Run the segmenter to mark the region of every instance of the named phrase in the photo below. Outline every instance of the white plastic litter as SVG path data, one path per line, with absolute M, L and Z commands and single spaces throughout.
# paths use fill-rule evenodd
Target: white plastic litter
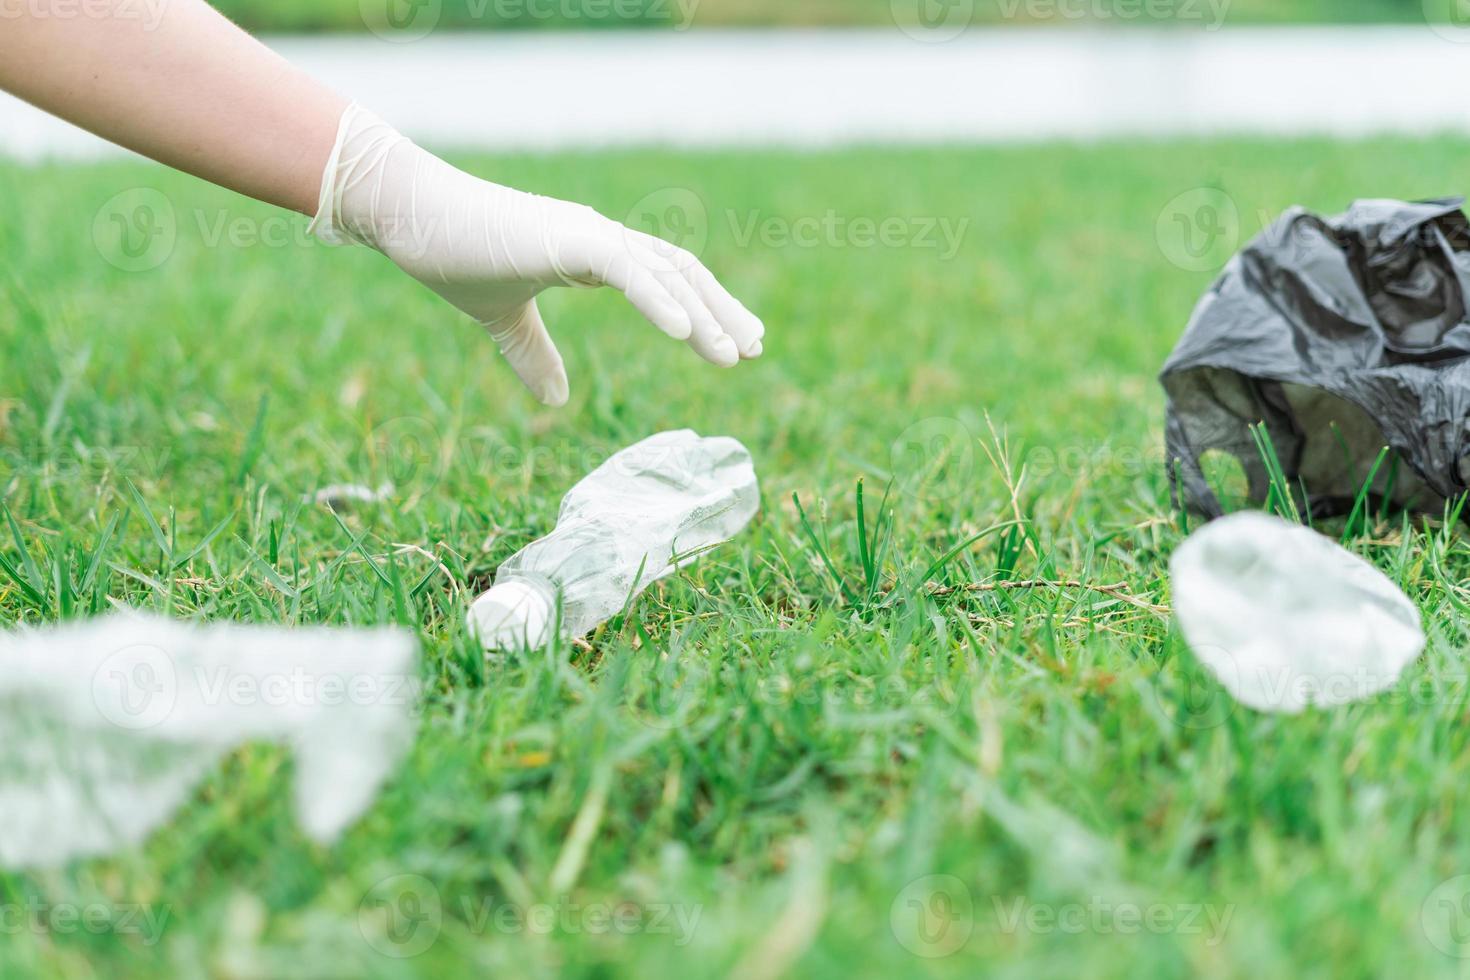
M 1207 524 L 1178 547 L 1171 564 L 1174 609 L 1185 638 L 1200 661 L 1238 701 L 1260 711 L 1296 714 L 1311 706 L 1339 705 L 1366 698 L 1395 684 L 1404 668 L 1417 658 L 1426 643 L 1418 610 L 1402 591 L 1373 566 L 1314 530 L 1260 513 L 1243 512 Z
M 294 808 L 306 834 L 327 843 L 363 812 L 412 739 L 418 645 L 411 634 L 397 629 L 272 628 L 234 625 L 191 625 L 149 615 L 118 613 L 88 622 L 0 634 L 0 865 L 13 868 L 55 865 L 75 857 L 108 853 L 139 842 L 185 802 L 202 777 L 237 745 L 259 741 L 289 744 L 294 751 Z
M 556 529 L 507 560 L 497 571 L 496 585 L 470 606 L 469 621 L 488 651 L 542 647 L 555 627 L 558 596 L 561 603 L 561 634 L 568 639 L 583 635 L 620 611 L 631 596 L 695 558 L 698 553 L 737 535 L 759 510 L 759 488 L 750 455 L 741 443 L 725 437 L 702 438 L 689 429 L 658 434 L 615 454 L 576 485 L 563 499 Z
M 386 502 L 395 490 L 392 482 L 385 482 L 374 488 L 359 484 L 334 484 L 320 489 L 310 498 L 317 504 L 326 506 L 334 510 L 350 510 L 354 505 Z

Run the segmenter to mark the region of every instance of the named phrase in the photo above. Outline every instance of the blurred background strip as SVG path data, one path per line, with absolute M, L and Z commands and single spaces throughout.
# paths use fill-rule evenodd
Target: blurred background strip
M 405 19 L 397 31 L 266 38 L 279 51 L 428 144 L 449 149 L 565 149 L 616 145 L 819 146 L 861 143 L 1004 142 L 1144 136 L 1251 134 L 1356 136 L 1470 131 L 1470 107 L 1462 86 L 1470 56 L 1470 28 L 1442 24 L 1206 29 L 1139 27 L 1118 30 L 889 24 L 888 28 L 790 30 L 483 32 L 432 29 Z M 8 97 L 0 95 L 0 148 L 24 160 L 106 155 L 106 144 Z M 438 97 L 421 98 L 428 83 Z

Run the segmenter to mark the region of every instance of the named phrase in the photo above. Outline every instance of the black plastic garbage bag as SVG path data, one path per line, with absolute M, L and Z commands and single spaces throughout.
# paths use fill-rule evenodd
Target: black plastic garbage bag
M 1418 203 L 1383 200 L 1357 201 L 1347 213 L 1326 219 L 1297 208 L 1287 212 L 1235 257 L 1199 304 L 1160 377 L 1168 397 L 1167 441 L 1174 495 L 1192 510 L 1216 518 L 1222 510 L 1201 466 L 1204 455 L 1217 449 L 1240 460 L 1254 500 L 1267 496 L 1269 476 L 1250 426 L 1263 422 L 1285 476 L 1314 515 L 1325 516 L 1349 510 L 1385 446 L 1392 451 L 1374 475 L 1369 497 L 1414 510 L 1437 511 L 1467 489 L 1470 418 L 1470 225 L 1457 198 Z

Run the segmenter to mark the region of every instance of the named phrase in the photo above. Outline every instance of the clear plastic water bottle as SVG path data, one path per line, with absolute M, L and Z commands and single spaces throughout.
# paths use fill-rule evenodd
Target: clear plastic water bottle
M 471 605 L 468 622 L 488 651 L 542 647 L 558 625 L 564 638 L 580 637 L 622 610 L 630 597 L 717 544 L 736 536 L 760 508 L 758 483 L 748 451 L 738 441 L 723 437 L 703 438 L 689 429 L 657 434 L 615 454 L 571 489 L 563 500 L 555 530 L 511 557 L 498 569 L 494 586 Z

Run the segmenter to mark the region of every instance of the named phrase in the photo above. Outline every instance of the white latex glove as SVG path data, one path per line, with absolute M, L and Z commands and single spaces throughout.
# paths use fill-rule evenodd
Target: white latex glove
M 323 179 L 318 213 L 311 227 L 316 236 L 335 245 L 350 240 L 379 249 L 399 267 L 484 326 L 526 386 L 546 405 L 563 405 L 569 397 L 564 364 L 543 323 L 534 298 L 551 286 L 611 286 L 620 290 L 645 317 L 673 339 L 686 341 L 704 359 L 726 368 L 761 354 L 764 325 L 733 298 L 691 253 L 605 217 L 584 206 L 512 190 L 466 174 L 420 148 L 371 113 L 354 104 L 345 111 Z

